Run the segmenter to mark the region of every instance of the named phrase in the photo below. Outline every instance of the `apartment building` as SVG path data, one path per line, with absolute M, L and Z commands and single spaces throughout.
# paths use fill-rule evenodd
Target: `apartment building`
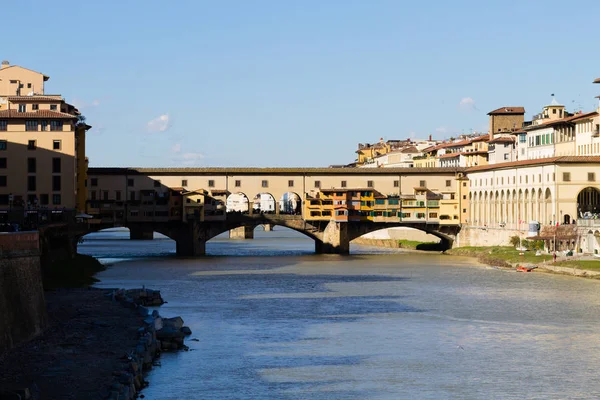
M 37 213 L 31 209 L 85 209 L 86 190 L 85 185 L 87 162 L 85 158 L 85 133 L 91 127 L 80 120 L 80 114 L 76 108 L 69 104 L 59 95 L 44 94 L 44 83 L 50 78 L 46 75 L 3 61 L 0 70 L 0 208 L 13 210 L 30 209 L 29 213 Z

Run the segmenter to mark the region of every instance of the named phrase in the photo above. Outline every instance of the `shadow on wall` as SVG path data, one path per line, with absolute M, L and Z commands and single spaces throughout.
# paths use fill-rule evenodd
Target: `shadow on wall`
M 19 230 L 30 230 L 35 229 L 40 225 L 56 222 L 62 222 L 74 217 L 76 205 L 76 161 L 75 156 L 63 153 L 60 149 L 54 150 L 38 147 L 38 141 L 34 140 L 28 145 L 7 141 L 6 146 L 0 143 L 0 230 L 5 231 L 14 230 L 14 227 L 8 229 L 7 224 L 17 224 Z M 60 139 L 56 139 L 56 146 L 60 148 L 63 144 Z M 54 140 L 47 138 L 53 146 Z M 26 137 L 27 132 L 20 132 Z M 51 137 L 53 132 L 47 132 Z M 4 140 L 0 134 L 0 141 Z M 37 137 L 40 132 L 35 132 Z

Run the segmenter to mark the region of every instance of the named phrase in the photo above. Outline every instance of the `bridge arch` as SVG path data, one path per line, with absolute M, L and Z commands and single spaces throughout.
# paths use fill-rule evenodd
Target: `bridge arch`
M 276 213 L 276 206 L 275 197 L 271 193 L 267 192 L 260 192 L 253 197 L 253 205 L 252 203 L 253 212 L 272 213 Z
M 301 196 L 295 192 L 289 191 L 284 193 L 279 200 L 279 204 L 280 214 L 297 215 L 302 215 L 302 201 Z
M 227 197 L 226 202 L 226 213 L 235 212 L 245 213 L 249 212 L 249 198 L 245 193 L 241 192 L 230 193 Z
M 437 237 L 440 239 L 440 243 L 443 249 L 447 249 L 451 248 L 458 230 L 453 226 L 432 226 L 428 227 L 421 223 L 388 222 L 384 226 L 372 224 L 360 224 L 348 223 L 348 239 L 350 242 L 366 234 L 390 228 L 399 227 L 411 228 Z

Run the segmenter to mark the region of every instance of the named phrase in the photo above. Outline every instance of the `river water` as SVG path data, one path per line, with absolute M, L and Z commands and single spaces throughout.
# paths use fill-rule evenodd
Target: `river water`
M 600 397 L 600 320 L 600 282 L 565 276 L 537 273 L 524 274 L 479 266 L 467 259 L 435 254 L 415 254 L 353 245 L 350 256 L 313 255 L 313 242 L 294 232 L 278 229 L 272 232 L 255 232 L 255 240 L 231 241 L 222 236 L 207 243 L 207 257 L 196 259 L 174 258 L 175 245 L 171 240 L 129 241 L 127 231 L 110 231 L 87 236 L 78 251 L 98 257 L 112 266 L 98 275 L 101 287 L 146 287 L 160 290 L 168 303 L 159 308 L 162 316 L 181 315 L 194 334 L 186 341 L 191 351 L 162 354 L 161 365 L 149 374 L 150 385 L 143 393 L 147 399 L 577 399 L 596 399 Z

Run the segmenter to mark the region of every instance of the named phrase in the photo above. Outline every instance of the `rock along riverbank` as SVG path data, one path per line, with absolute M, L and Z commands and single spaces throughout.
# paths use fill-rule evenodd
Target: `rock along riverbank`
M 121 290 L 78 289 L 62 289 L 45 293 L 50 323 L 43 334 L 0 355 L 0 398 L 13 399 L 134 399 L 147 383 L 143 378 L 161 352 L 185 349 L 184 337 L 192 332 L 184 326 L 181 317 L 162 318 L 156 310 L 150 313 L 147 307 L 161 305 L 163 301 L 159 292 L 145 289 Z

